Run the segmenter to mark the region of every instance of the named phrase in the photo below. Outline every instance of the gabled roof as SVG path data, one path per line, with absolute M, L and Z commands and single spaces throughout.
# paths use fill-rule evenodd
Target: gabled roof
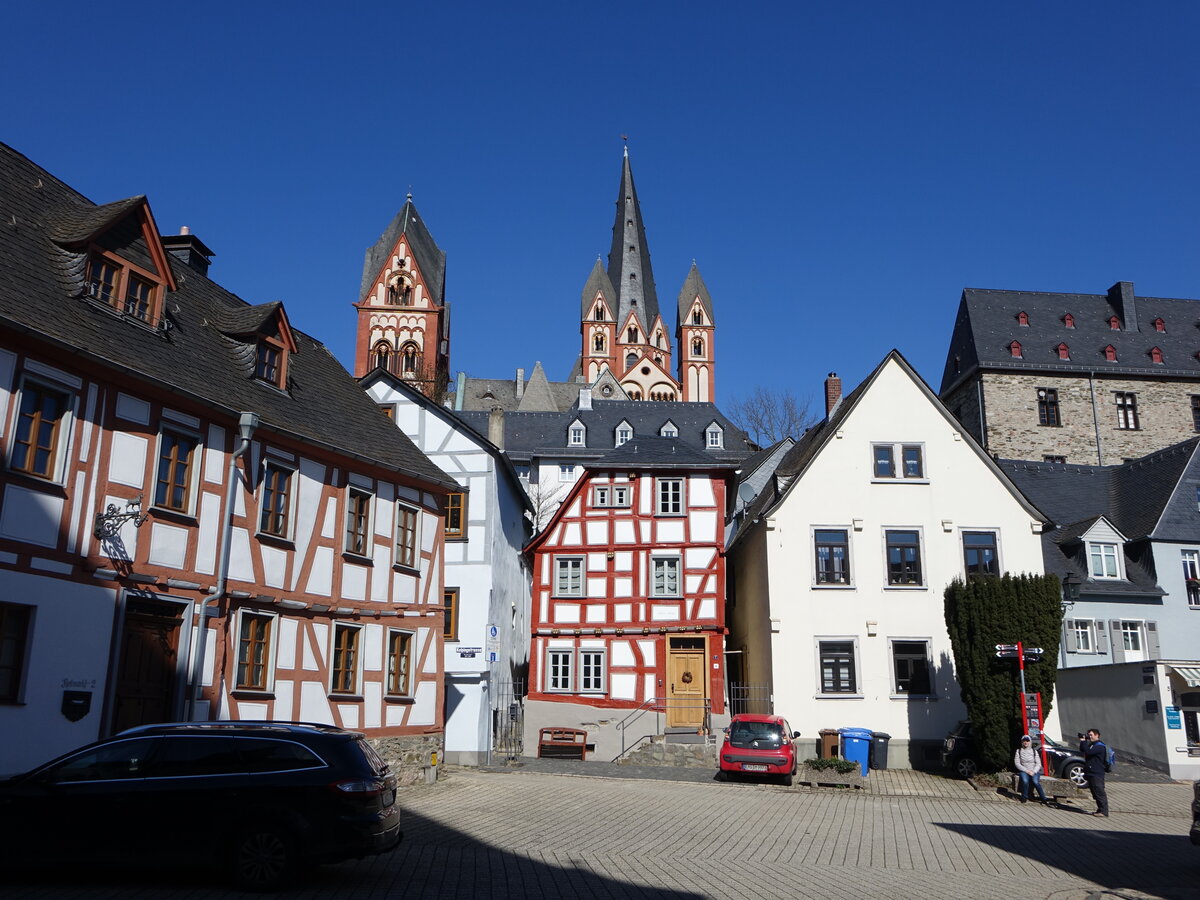
M 77 259 L 50 238 L 50 223 L 111 221 L 112 210 L 96 215 L 93 203 L 6 145 L 0 144 L 0 202 L 6 223 L 0 229 L 0 327 L 20 333 L 22 340 L 38 341 L 141 382 L 156 390 L 164 388 L 233 419 L 242 410 L 259 413 L 262 433 L 274 432 L 369 464 L 385 467 L 435 487 L 455 484 L 384 417 L 321 342 L 293 329 L 297 352 L 289 364 L 288 390 L 283 391 L 256 381 L 242 363 L 247 344 L 222 332 L 218 324 L 227 317 L 257 316 L 244 301 L 180 261 L 166 257 L 178 289 L 166 294 L 165 315 L 171 329 L 155 331 L 81 297 L 73 286 L 83 277 Z M 131 246 L 143 253 L 148 252 L 140 235 Z
M 979 369 L 1025 372 L 1098 373 L 1131 374 L 1200 379 L 1200 342 L 1196 338 L 1196 327 L 1200 320 L 1200 300 L 1136 297 L 1131 283 L 1121 282 L 1104 294 L 1089 294 L 967 289 L 963 292 L 939 391 L 944 394 Z M 1069 345 L 1071 360 L 1060 359 L 1056 349 L 1061 342 Z M 1155 346 L 1163 351 L 1163 364 L 1152 363 L 1150 352 Z M 1008 347 L 1015 340 L 1022 345 L 1022 357 L 1014 358 Z M 1106 361 L 1103 350 L 1110 344 L 1116 349 L 1116 361 Z M 1108 320 L 1115 315 L 1121 322 L 1121 331 L 1111 330 Z M 1029 325 L 1021 326 L 1017 318 L 1019 312 L 1027 312 Z M 1153 324 L 1160 317 L 1167 331 L 1158 333 Z M 1063 321 L 1069 312 L 1075 326 L 1069 329 Z
M 380 273 L 387 263 L 390 255 L 402 235 L 406 236 L 409 249 L 429 291 L 432 302 L 439 306 L 444 304 L 446 256 L 437 245 L 415 208 L 410 194 L 405 203 L 375 244 L 366 251 L 360 293 L 360 301 L 372 290 Z
M 615 306 L 617 302 L 617 295 L 610 280 L 598 258 L 581 293 L 581 312 L 582 318 L 593 321 L 594 304 L 598 293 L 603 295 L 608 306 L 610 315 L 615 315 Z
M 709 323 L 715 325 L 711 298 L 694 260 L 678 297 L 678 323 L 680 328 L 684 328 L 688 323 L 686 319 L 691 310 L 694 301 L 698 297 Z
M 624 326 L 628 316 L 634 312 L 639 318 L 646 331 L 660 314 L 643 221 L 631 170 L 627 148 L 624 154 L 613 232 L 613 239 L 608 262 L 607 274 L 617 293 L 616 321 Z
M 900 353 L 893 348 L 865 380 L 843 397 L 827 417 L 809 429 L 781 460 L 775 471 L 773 488 L 764 489 L 744 511 L 745 520 L 752 522 L 770 514 L 786 497 L 798 480 L 836 434 L 841 424 L 854 412 L 863 396 L 874 384 L 887 365 L 895 364 L 907 375 L 952 428 L 959 433 L 963 441 L 1008 490 L 1033 518 L 1046 521 L 1047 517 L 1028 499 L 997 464 L 967 432 Z M 732 538 L 731 545 L 736 543 L 748 529 L 740 528 Z

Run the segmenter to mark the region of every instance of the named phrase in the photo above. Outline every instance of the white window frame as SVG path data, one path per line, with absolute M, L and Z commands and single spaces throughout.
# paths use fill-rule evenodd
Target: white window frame
M 926 449 L 924 442 L 914 441 L 903 441 L 899 442 L 873 442 L 871 446 L 871 473 L 873 482 L 884 483 L 928 483 Z M 889 451 L 891 475 L 880 475 L 876 466 L 876 455 L 878 450 L 886 447 Z M 919 473 L 908 475 L 906 462 L 910 451 L 915 451 L 919 464 Z
M 297 471 L 296 467 L 272 458 L 264 458 L 258 493 L 258 514 L 256 526 L 256 534 L 273 540 L 293 540 L 295 525 L 296 493 L 295 475 Z M 263 525 L 268 512 L 265 505 L 265 493 L 269 474 L 272 469 L 286 473 L 287 497 L 285 516 L 286 526 L 282 535 L 268 530 Z
M 374 528 L 375 496 L 373 491 L 350 484 L 346 489 L 342 521 L 342 532 L 343 554 L 361 559 L 371 559 L 372 553 Z M 354 495 L 367 498 L 367 513 L 364 536 L 365 547 L 361 552 L 348 546 L 349 531 L 349 517 L 351 513 L 351 499 Z
M 1183 570 L 1185 593 L 1189 609 L 1200 610 L 1200 550 L 1192 549 L 1181 550 L 1181 562 Z
M 336 621 L 330 630 L 329 665 L 329 676 L 328 687 L 330 695 L 359 697 L 363 695 L 364 649 L 364 630 L 363 626 L 346 622 Z M 335 690 L 333 681 L 335 672 L 334 663 L 338 635 L 344 630 L 350 630 L 356 632 L 354 673 L 355 683 L 352 690 Z
M 568 427 L 568 446 L 575 447 L 586 447 L 586 426 L 577 419 Z
M 1097 654 L 1095 623 L 1094 619 L 1078 619 L 1074 620 L 1074 629 L 1075 653 L 1088 654 Z M 1087 649 L 1082 648 L 1080 639 L 1081 635 L 1087 644 Z
M 1121 626 L 1121 644 L 1125 653 L 1140 653 L 1144 654 L 1147 652 L 1145 632 L 1145 623 L 1140 620 L 1120 620 Z M 1128 646 L 1132 642 L 1137 642 L 1137 647 Z
M 683 576 L 682 557 L 677 554 L 656 554 L 651 556 L 650 565 L 650 597 L 655 598 L 678 598 L 682 596 L 682 582 Z M 670 591 L 671 567 L 674 571 L 674 591 Z M 662 569 L 662 589 L 659 588 L 659 567 L 661 563 Z
M 384 649 L 384 696 L 394 698 L 411 698 L 415 696 L 415 674 L 416 662 L 415 658 L 416 640 L 416 632 L 410 629 L 396 628 L 388 628 L 386 631 Z M 392 637 L 397 634 L 403 634 L 408 636 L 408 658 L 409 662 L 407 675 L 408 691 L 392 691 L 390 683 L 392 672 Z
M 239 609 L 237 615 L 237 638 L 234 663 L 234 691 L 238 693 L 269 694 L 274 692 L 280 617 L 274 613 L 256 609 Z M 244 623 L 247 618 L 270 619 L 270 631 L 267 643 L 267 659 L 264 664 L 265 672 L 265 687 L 241 687 L 238 677 L 241 661 L 241 652 Z
M 559 466 L 559 483 L 573 483 L 576 479 L 576 464 L 562 463 Z
M 558 598 L 581 598 L 586 596 L 585 585 L 584 557 L 580 555 L 563 555 L 554 557 L 553 585 L 552 596 Z M 570 586 L 573 580 L 577 583 L 575 587 Z M 574 569 L 575 576 L 571 577 Z
M 546 650 L 545 684 L 544 689 L 547 693 L 567 693 L 572 691 L 574 686 L 575 660 L 575 648 L 561 648 L 551 647 Z M 556 657 L 560 659 L 557 668 L 554 661 Z
M 1121 545 L 1115 542 L 1088 540 L 1087 544 L 1088 564 L 1090 577 L 1094 579 L 1118 580 L 1123 577 L 1121 560 L 1122 554 Z M 1107 567 L 1102 567 L 1106 570 L 1100 573 L 1095 572 L 1097 558 L 1102 563 L 1107 562 L 1109 555 L 1107 550 L 1111 550 L 1111 560 L 1116 573 L 1108 574 Z
M 577 675 L 578 693 L 585 694 L 607 694 L 607 651 L 602 648 L 579 648 L 576 669 Z M 599 661 L 594 661 L 589 665 L 588 657 L 596 657 Z
M 69 386 L 47 378 L 34 377 L 24 372 L 21 377 L 18 390 L 14 392 L 9 401 L 10 409 L 9 414 L 10 426 L 7 431 L 5 462 L 8 469 L 18 476 L 32 479 L 36 481 L 61 485 L 65 484 L 70 444 L 78 399 L 78 386 Z M 63 415 L 59 422 L 55 439 L 55 458 L 52 472 L 45 476 L 16 470 L 13 461 L 16 449 L 16 437 L 21 407 L 27 388 L 31 383 L 41 389 L 60 394 L 65 398 Z
M 706 449 L 723 449 L 723 430 L 717 423 L 712 423 L 706 430 Z
M 668 421 L 660 428 L 659 435 L 666 438 L 678 438 L 678 430 L 674 423 L 670 421 Z
M 687 511 L 686 500 L 686 479 L 679 477 L 661 477 L 656 479 L 655 492 L 655 508 L 657 516 L 685 516 Z M 677 486 L 678 490 L 675 496 L 668 496 L 664 490 L 671 486 Z
M 935 672 L 932 656 L 931 643 L 930 637 L 891 637 L 889 641 L 889 659 L 892 697 L 903 699 L 927 699 L 936 695 Z M 923 656 L 929 681 L 929 691 L 920 693 L 900 690 L 896 669 L 897 654 L 896 645 L 900 643 L 920 643 L 924 644 L 925 651 Z M 907 653 L 901 658 L 910 659 L 917 659 L 916 655 Z
M 623 420 L 614 430 L 614 447 L 619 447 L 626 443 L 634 437 L 634 431 L 633 427 L 627 420 Z
M 625 484 L 597 485 L 593 488 L 593 508 L 626 508 L 630 506 L 630 486 Z
M 857 635 L 820 635 L 813 638 L 814 642 L 816 674 L 815 684 L 817 688 L 816 699 L 862 699 L 861 657 Z M 821 644 L 833 644 L 835 643 L 849 643 L 851 647 L 853 684 L 854 691 L 825 691 Z
M 420 508 L 412 504 L 397 500 L 394 525 L 395 535 L 394 558 L 396 566 L 408 569 L 419 569 L 421 556 L 421 536 L 422 512 Z M 410 514 L 413 518 L 411 557 L 411 561 L 406 562 L 402 558 L 401 529 L 400 529 L 403 514 Z

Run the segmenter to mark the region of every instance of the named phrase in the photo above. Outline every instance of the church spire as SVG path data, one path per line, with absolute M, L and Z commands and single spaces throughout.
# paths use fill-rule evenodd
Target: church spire
M 643 334 L 649 331 L 659 314 L 659 310 L 643 222 L 626 147 L 624 152 L 621 181 L 617 202 L 612 245 L 608 262 L 608 276 L 617 293 L 617 327 L 623 327 L 630 313 L 636 314 L 641 323 Z

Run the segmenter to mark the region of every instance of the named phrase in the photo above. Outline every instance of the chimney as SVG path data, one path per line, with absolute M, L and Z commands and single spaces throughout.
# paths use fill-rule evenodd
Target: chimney
M 515 384 L 515 391 L 516 397 L 519 401 L 523 396 L 525 385 L 525 380 L 524 376 L 525 370 L 521 368 L 516 369 Z
M 842 383 L 840 378 L 834 372 L 830 372 L 824 383 L 826 416 L 830 415 L 839 403 L 842 395 Z
M 488 440 L 499 449 L 503 451 L 505 442 L 504 413 L 503 408 L 499 406 L 495 406 L 490 410 L 488 422 Z
M 211 258 L 216 254 L 195 236 L 191 234 L 188 226 L 183 226 L 178 235 L 167 235 L 161 236 L 161 242 L 168 253 L 201 274 L 207 276 Z
M 1119 313 L 1122 323 L 1123 330 L 1133 332 L 1139 331 L 1135 307 L 1134 285 L 1130 282 L 1122 282 L 1115 283 L 1108 291 L 1108 297 L 1110 302 Z
M 580 388 L 579 393 L 579 410 L 592 410 L 592 392 L 590 388 Z

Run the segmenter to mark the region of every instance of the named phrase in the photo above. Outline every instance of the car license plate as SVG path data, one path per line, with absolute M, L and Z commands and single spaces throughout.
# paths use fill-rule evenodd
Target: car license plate
M 764 772 L 768 770 L 768 766 L 763 764 L 742 764 L 742 769 L 745 771 Z

